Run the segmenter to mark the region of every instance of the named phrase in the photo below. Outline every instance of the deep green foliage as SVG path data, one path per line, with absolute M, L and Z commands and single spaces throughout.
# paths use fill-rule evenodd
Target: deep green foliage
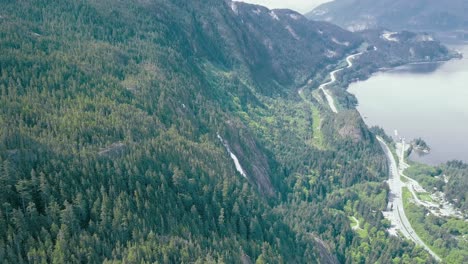
M 441 191 L 445 194 L 447 199 L 466 214 L 468 207 L 468 194 L 466 190 L 468 189 L 468 165 L 460 161 L 451 161 L 436 167 L 420 164 L 415 164 L 405 171 L 410 177 L 416 180 L 427 190 L 432 192 L 434 190 Z
M 315 100 L 310 101 L 321 120 L 314 120 L 310 106 L 296 96 L 295 85 L 325 72 L 324 64 L 339 62 L 322 54 L 326 47 L 333 46 L 342 56 L 360 43 L 361 38 L 330 25 L 304 21 L 295 27 L 303 39 L 296 44 L 303 50 L 286 49 L 283 41 L 287 36 L 290 46 L 291 33 L 284 29 L 272 45 L 281 53 L 269 53 L 262 41 L 264 24 L 246 16 L 253 26 L 244 25 L 224 1 L 63 0 L 13 1 L 1 0 L 0 25 L 0 256 L 2 263 L 97 263 L 101 262 L 132 263 L 240 262 L 242 258 L 267 263 L 317 263 L 322 255 L 330 255 L 342 262 L 383 263 L 401 258 L 405 264 L 413 257 L 430 259 L 426 253 L 385 234 L 381 211 L 385 203 L 386 189 L 381 183 L 385 177 L 386 163 L 378 145 L 355 111 L 351 109 L 338 118 L 332 115 Z M 238 174 L 222 143 L 217 138 L 218 133 L 230 144 L 250 176 L 246 180 Z M 368 238 L 363 239 L 350 230 L 348 215 L 357 215 L 369 225 Z M 349 38 L 350 46 L 339 48 L 330 40 L 334 37 Z M 323 137 L 321 144 L 315 142 L 311 128 L 315 121 Z M 312 63 L 296 63 L 300 58 L 315 58 Z M 316 240 L 323 240 L 329 247 L 321 249 Z M 308 30 L 322 28 L 324 37 Z M 253 13 L 246 4 L 243 13 Z M 267 65 L 264 71 L 254 70 Z
M 464 212 L 468 212 L 468 165 L 463 163 L 460 161 L 453 161 L 449 162 L 441 168 L 444 174 L 449 177 L 448 183 L 444 186 L 444 192 L 447 198 L 451 201 Z
M 460 263 L 466 263 L 468 260 L 468 252 L 466 251 L 468 244 L 465 238 L 468 234 L 468 225 L 466 221 L 460 219 L 452 218 L 447 219 L 435 216 L 431 214 L 424 208 L 416 205 L 415 203 L 411 202 L 411 193 L 406 189 L 404 193 L 405 201 L 405 211 L 413 227 L 421 238 L 440 256 L 442 257 L 445 263 L 451 263 L 455 264 Z

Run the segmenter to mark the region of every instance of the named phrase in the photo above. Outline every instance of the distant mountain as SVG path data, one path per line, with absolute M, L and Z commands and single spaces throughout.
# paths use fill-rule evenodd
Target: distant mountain
M 434 262 L 427 253 L 384 232 L 390 225 L 383 219 L 387 196 L 387 163 L 380 147 L 348 97 L 346 86 L 353 78 L 365 78 L 378 69 L 415 61 L 426 61 L 450 58 L 450 51 L 429 37 L 410 33 L 388 33 L 378 31 L 356 34 L 326 22 L 314 22 L 291 10 L 272 10 L 259 6 L 219 0 L 188 1 L 184 0 L 45 0 L 29 1 L 1 0 L 0 16 L 0 263 L 375 263 L 410 262 L 414 258 L 426 263 Z M 318 87 L 338 68 L 343 68 L 331 90 L 341 112 L 333 114 Z M 363 53 L 348 70 L 346 59 L 352 53 Z M 351 219 L 357 219 L 358 232 L 353 231 Z
M 451 0 L 445 1 L 433 0 L 337 0 L 319 6 L 306 15 L 309 19 L 327 21 L 336 24 L 353 31 L 381 27 L 397 30 L 408 30 L 427 31 L 468 30 L 468 2 L 465 0 Z
M 259 84 L 267 86 L 270 94 L 278 84 L 285 86 L 298 85 L 308 78 L 321 71 L 323 67 L 340 59 L 347 53 L 358 47 L 364 41 L 361 37 L 329 23 L 310 21 L 297 12 L 289 10 L 270 10 L 262 6 L 233 2 L 230 7 L 236 21 L 236 28 L 226 28 L 222 33 L 232 30 L 235 32 L 241 30 L 242 34 L 235 39 L 229 39 L 229 35 L 221 36 L 228 41 L 227 46 L 231 48 L 235 55 L 238 49 L 238 58 L 246 59 L 255 79 Z M 348 45 L 340 45 L 340 42 L 347 42 Z

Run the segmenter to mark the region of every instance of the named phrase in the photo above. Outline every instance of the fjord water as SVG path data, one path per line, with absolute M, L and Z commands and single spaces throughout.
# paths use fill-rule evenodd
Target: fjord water
M 410 158 L 415 161 L 433 165 L 439 164 L 454 159 L 468 162 L 468 45 L 451 47 L 462 52 L 465 58 L 438 64 L 423 64 L 407 65 L 390 71 L 377 73 L 367 80 L 355 83 L 350 86 L 348 91 L 355 95 L 359 102 L 358 109 L 368 126 L 376 125 L 382 127 L 388 134 L 393 136 L 395 130 L 408 141 L 420 137 L 428 143 L 432 150 L 429 155 L 420 155 L 413 153 Z

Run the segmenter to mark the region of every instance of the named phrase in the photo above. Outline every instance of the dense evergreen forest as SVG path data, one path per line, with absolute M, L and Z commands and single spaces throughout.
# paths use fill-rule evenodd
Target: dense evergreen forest
M 266 263 L 435 263 L 426 251 L 411 243 L 388 235 L 385 231 L 389 224 L 382 216 L 387 197 L 387 164 L 380 147 L 355 110 L 347 109 L 334 116 L 319 98 L 302 99 L 294 88 L 312 76 L 317 84 L 326 74 L 325 66 L 339 63 L 345 55 L 362 44 L 362 38 L 331 25 L 294 20 L 286 10 L 277 14 L 282 21 L 290 21 L 304 41 L 293 41 L 287 28 L 277 34 L 277 40 L 264 40 L 264 26 L 249 16 L 256 7 L 243 4 L 234 9 L 229 1 L 139 0 L 48 0 L 26 1 L 0 0 L 0 259 L 3 263 Z M 218 134 L 226 140 L 247 172 L 247 179 L 238 173 Z M 337 57 L 332 58 L 322 55 L 326 47 L 335 47 Z M 333 43 L 332 38 L 344 38 L 350 42 L 346 47 Z M 352 229 L 352 219 L 359 219 L 357 231 Z M 310 62 L 296 63 L 311 57 Z M 269 47 L 282 52 L 268 51 Z

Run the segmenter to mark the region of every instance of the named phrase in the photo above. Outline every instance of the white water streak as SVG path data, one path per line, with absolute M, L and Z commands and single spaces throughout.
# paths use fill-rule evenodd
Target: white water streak
M 218 133 L 217 136 L 218 138 L 225 147 L 229 154 L 231 158 L 234 162 L 236 170 L 245 178 L 247 178 L 247 175 L 245 171 L 242 167 L 236 155 L 233 153 L 232 152 L 227 142 L 223 140 L 223 139 Z

